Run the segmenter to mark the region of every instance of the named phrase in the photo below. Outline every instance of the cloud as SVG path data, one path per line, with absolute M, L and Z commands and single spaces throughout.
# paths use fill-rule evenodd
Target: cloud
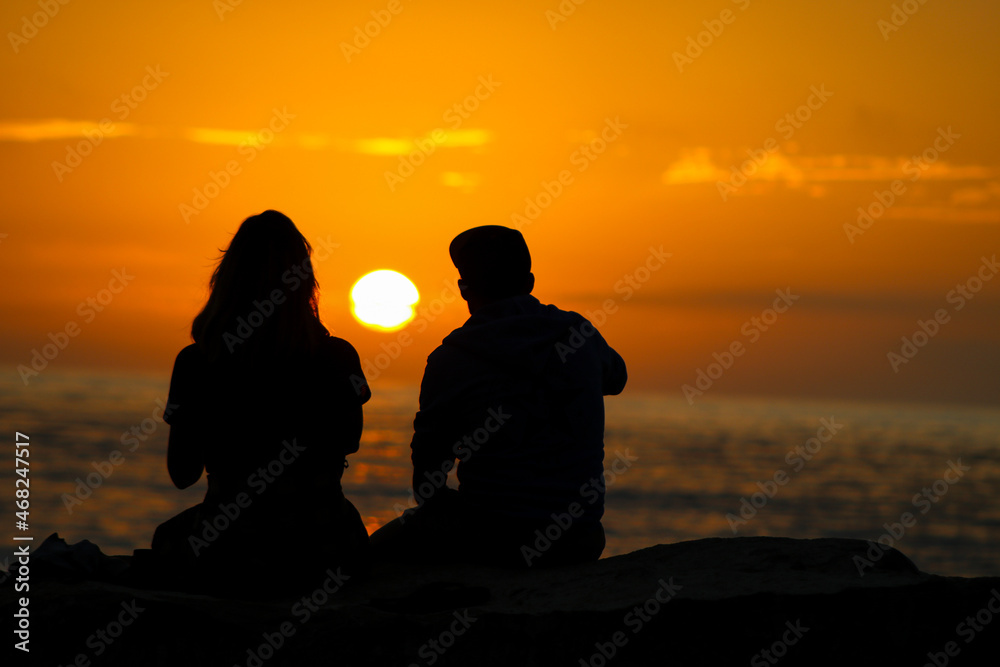
M 457 188 L 466 193 L 470 193 L 474 191 L 481 182 L 481 174 L 473 172 L 460 172 L 449 171 L 441 173 L 441 180 L 442 184 L 448 187 Z
M 107 133 L 101 128 L 99 123 L 90 121 L 74 121 L 63 119 L 49 119 L 40 121 L 10 122 L 0 122 L 0 142 L 33 142 L 72 138 L 84 138 L 89 134 L 93 135 L 96 131 L 109 137 L 134 136 L 141 134 L 139 127 L 131 123 L 113 123 L 113 132 Z
M 893 291 L 880 291 L 864 292 L 847 290 L 839 292 L 818 290 L 800 291 L 795 288 L 787 288 L 793 293 L 803 297 L 793 307 L 798 310 L 865 313 L 878 316 L 889 314 L 906 315 L 913 313 L 932 312 L 941 306 L 945 292 Z M 775 291 L 728 289 L 724 291 L 640 291 L 635 293 L 629 303 L 651 307 L 686 309 L 703 309 L 744 310 L 751 313 L 759 311 L 774 301 Z M 575 304 L 599 304 L 609 297 L 606 293 L 590 292 L 566 293 L 561 298 Z M 1000 296 L 984 293 L 976 296 L 976 300 L 993 308 L 1000 303 Z
M 706 147 L 682 149 L 677 157 L 661 174 L 661 182 L 668 186 L 711 184 L 725 191 L 724 201 L 730 196 L 755 196 L 773 194 L 776 187 L 803 188 L 804 193 L 812 197 L 827 197 L 833 184 L 870 184 L 869 199 L 873 191 L 883 190 L 894 181 L 901 180 L 906 187 L 907 200 L 888 208 L 887 215 L 892 218 L 958 223 L 1000 224 L 1000 168 L 983 165 L 957 165 L 942 159 L 932 162 L 918 162 L 913 158 L 839 154 L 805 156 L 776 151 L 769 154 L 760 149 L 755 159 L 750 150 L 734 158 L 732 152 L 714 151 Z M 935 188 L 923 187 L 937 183 Z M 918 182 L 921 187 L 911 187 Z
M 406 155 L 414 151 L 422 150 L 420 146 L 437 145 L 449 147 L 478 147 L 489 143 L 493 137 L 489 131 L 480 129 L 444 130 L 438 129 L 424 137 L 414 138 L 389 138 L 383 137 L 368 139 L 358 139 L 353 142 L 354 152 L 373 155 Z
M 228 130 L 212 128 L 184 128 L 180 133 L 183 138 L 194 143 L 214 145 L 233 145 L 237 146 L 254 140 L 257 136 L 259 132 L 249 131 Z
M 194 143 L 209 145 L 237 145 L 259 142 L 259 131 L 198 127 L 141 126 L 131 123 L 103 121 L 103 125 L 98 122 L 61 119 L 46 119 L 23 121 L 0 121 L 0 142 L 15 143 L 81 139 L 100 133 L 105 138 L 135 137 L 151 139 L 180 139 Z M 438 130 L 423 137 L 392 137 L 346 138 L 324 133 L 275 135 L 272 141 L 277 144 L 294 145 L 307 150 L 335 150 L 366 155 L 406 155 L 421 148 L 422 142 L 433 142 L 435 146 L 455 147 L 479 147 L 492 142 L 492 133 L 483 129 L 462 129 L 458 130 Z
M 962 208 L 943 206 L 893 206 L 886 210 L 886 217 L 897 219 L 924 220 L 955 223 L 975 223 L 1000 224 L 1000 208 Z
M 713 183 L 728 178 L 729 174 L 723 169 L 715 164 L 712 158 L 710 149 L 706 147 L 698 147 L 682 150 L 678 159 L 669 166 L 662 176 L 662 181 L 668 185 L 703 183 Z
M 937 181 L 988 180 L 1000 176 L 1000 169 L 981 165 L 955 165 L 944 160 L 918 166 L 910 158 L 861 155 L 798 156 L 775 152 L 766 155 L 762 160 L 756 161 L 748 154 L 726 161 L 721 152 L 702 147 L 681 150 L 678 159 L 669 165 L 660 178 L 667 185 L 728 182 L 736 174 L 744 174 L 749 182 L 757 181 L 789 184 L 794 186 L 807 183 L 866 182 L 890 181 L 901 178 L 907 180 L 919 168 L 921 181 Z

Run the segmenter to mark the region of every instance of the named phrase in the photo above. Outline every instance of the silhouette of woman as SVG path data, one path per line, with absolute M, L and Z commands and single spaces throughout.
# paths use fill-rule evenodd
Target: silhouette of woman
M 208 486 L 204 501 L 158 526 L 153 539 L 153 557 L 176 586 L 194 590 L 253 591 L 282 591 L 313 585 L 332 567 L 356 572 L 366 566 L 369 546 L 367 532 L 355 507 L 344 497 L 341 480 L 348 455 L 358 450 L 363 423 L 362 405 L 371 397 L 355 350 L 347 341 L 331 336 L 318 315 L 318 284 L 310 264 L 311 247 L 290 219 L 271 209 L 243 221 L 211 276 L 208 302 L 192 323 L 193 344 L 181 349 L 174 364 L 165 419 L 170 425 L 167 465 L 172 482 L 180 489 L 193 485 L 206 470 Z

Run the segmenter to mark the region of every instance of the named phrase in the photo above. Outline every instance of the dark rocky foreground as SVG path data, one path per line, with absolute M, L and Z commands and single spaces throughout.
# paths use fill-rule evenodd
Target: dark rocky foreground
M 889 550 L 860 576 L 856 556 L 868 558 L 872 544 L 860 540 L 828 539 L 799 540 L 761 537 L 701 540 L 657 546 L 583 566 L 556 570 L 515 572 L 465 566 L 435 569 L 381 568 L 367 581 L 350 580 L 332 596 L 317 588 L 312 600 L 236 601 L 189 594 L 141 590 L 95 582 L 62 583 L 31 580 L 31 661 L 19 651 L 15 664 L 172 666 L 407 665 L 736 665 L 999 665 L 1000 649 L 1000 577 L 969 579 L 922 574 L 899 551 Z M 0 593 L 5 618 L 15 611 L 14 592 L 6 585 Z M 294 567 L 289 554 L 275 553 L 275 567 Z M 326 586 L 332 590 L 345 582 L 330 578 Z

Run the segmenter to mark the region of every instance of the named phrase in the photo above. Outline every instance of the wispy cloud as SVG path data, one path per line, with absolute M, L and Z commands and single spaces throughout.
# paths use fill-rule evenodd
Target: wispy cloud
M 697 147 L 695 148 L 682 150 L 677 160 L 670 164 L 662 176 L 662 181 L 668 185 L 675 185 L 705 183 L 713 183 L 728 178 L 729 174 L 713 160 L 712 151 L 706 147 Z
M 896 219 L 921 220 L 943 222 L 1000 224 L 1000 208 L 963 208 L 944 206 L 926 205 L 928 206 L 897 206 L 887 209 L 885 216 Z
M 798 156 L 774 152 L 756 164 L 755 168 L 747 167 L 742 169 L 748 182 L 760 181 L 791 184 L 881 181 L 891 181 L 898 178 L 908 179 L 919 168 L 920 181 L 964 181 L 989 180 L 1000 176 L 1000 169 L 981 165 L 956 165 L 942 160 L 929 164 L 915 165 L 911 158 L 856 155 Z M 752 162 L 751 156 L 744 154 L 726 159 L 722 152 L 705 147 L 696 147 L 682 150 L 677 159 L 670 164 L 662 174 L 662 182 L 669 185 L 727 182 L 733 174 L 733 169 L 740 171 L 745 162 Z
M 254 144 L 260 142 L 259 131 L 198 127 L 143 126 L 121 122 L 102 125 L 93 121 L 58 119 L 21 121 L 0 121 L 0 142 L 29 143 L 45 141 L 83 139 L 98 132 L 106 138 L 136 137 L 150 139 L 179 139 L 199 144 L 214 145 L 229 145 Z M 380 137 L 350 138 L 324 133 L 283 134 L 269 139 L 276 144 L 292 145 L 308 150 L 333 150 L 368 155 L 405 155 L 419 149 L 418 142 L 433 141 L 435 145 L 452 148 L 484 146 L 492 141 L 492 133 L 483 129 L 462 129 L 458 130 L 439 130 L 424 137 Z
M 0 141 L 7 142 L 34 142 L 72 138 L 85 138 L 90 133 L 100 132 L 110 137 L 136 136 L 143 133 L 136 124 L 122 122 L 113 124 L 113 129 L 109 132 L 106 124 L 103 130 L 99 123 L 91 121 L 75 121 L 63 119 L 46 119 L 48 120 L 18 122 L 0 121 Z
M 355 152 L 373 155 L 405 155 L 421 149 L 417 144 L 418 140 L 424 142 L 432 142 L 436 145 L 451 147 L 475 147 L 482 146 L 490 142 L 492 138 L 490 131 L 481 129 L 439 130 L 420 138 L 392 138 L 382 137 L 367 139 L 358 139 L 353 142 Z
M 727 193 L 736 196 L 754 196 L 774 194 L 781 187 L 789 189 L 803 188 L 812 197 L 826 197 L 835 184 L 870 184 L 872 190 L 882 190 L 898 178 L 907 186 L 907 200 L 889 208 L 886 215 L 891 218 L 934 221 L 948 223 L 973 223 L 1000 224 L 1000 168 L 983 165 L 959 165 L 940 159 L 934 162 L 916 162 L 914 158 L 843 154 L 804 156 L 774 152 L 756 161 L 747 152 L 742 155 L 700 147 L 683 149 L 661 174 L 661 182 L 668 186 L 710 184 L 729 189 Z M 936 188 L 909 188 L 910 184 L 918 181 L 925 185 L 936 183 Z
M 185 128 L 180 131 L 182 138 L 195 143 L 214 145 L 239 145 L 245 143 L 257 135 L 257 132 L 249 131 L 229 130 L 213 128 Z

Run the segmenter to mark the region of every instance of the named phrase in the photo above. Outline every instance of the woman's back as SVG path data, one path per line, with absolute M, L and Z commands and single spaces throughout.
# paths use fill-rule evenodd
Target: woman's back
M 363 568 L 367 557 L 368 535 L 357 511 L 344 496 L 340 483 L 347 456 L 358 449 L 363 424 L 362 406 L 370 396 L 355 349 L 343 339 L 331 337 L 318 316 L 318 285 L 310 261 L 311 247 L 288 217 L 274 210 L 245 219 L 212 273 L 208 300 L 191 325 L 194 342 L 178 353 L 171 380 L 167 468 L 173 483 L 187 489 L 207 472 L 208 486 L 204 501 L 159 525 L 152 543 L 156 562 L 174 572 L 176 580 L 185 588 L 232 587 L 258 577 L 278 547 L 295 565 L 282 571 L 286 585 L 301 585 L 330 567 Z M 258 307 L 270 303 L 266 316 Z
M 173 424 L 188 422 L 189 430 L 200 434 L 205 469 L 215 489 L 228 495 L 243 491 L 262 496 L 264 488 L 273 484 L 280 488 L 296 485 L 281 483 L 284 477 L 297 483 L 324 482 L 337 486 L 325 490 L 338 492 L 345 457 L 358 449 L 363 422 L 361 405 L 368 399 L 367 386 L 360 384 L 361 392 L 354 389 L 362 375 L 359 359 L 352 346 L 340 338 L 328 337 L 314 356 L 263 356 L 250 361 L 237 358 L 212 361 L 195 345 L 186 346 L 177 357 L 168 401 L 176 406 L 169 421 Z

